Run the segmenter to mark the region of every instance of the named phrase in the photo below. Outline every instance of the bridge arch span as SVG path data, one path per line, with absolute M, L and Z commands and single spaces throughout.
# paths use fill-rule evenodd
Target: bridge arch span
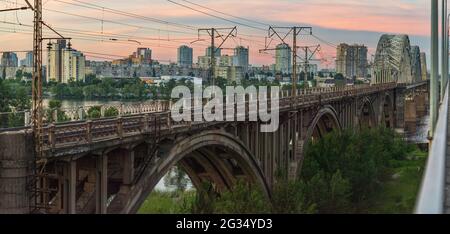
M 270 189 L 263 172 L 256 158 L 244 144 L 233 135 L 225 132 L 224 130 L 210 130 L 185 137 L 172 144 L 172 147 L 161 146 L 160 153 L 154 165 L 149 167 L 133 188 L 129 199 L 129 204 L 124 207 L 124 213 L 135 213 L 148 196 L 154 189 L 157 184 L 168 172 L 172 167 L 178 164 L 182 167 L 189 176 L 198 189 L 202 181 L 209 181 L 213 183 L 218 191 L 231 188 L 234 183 L 239 179 L 244 179 L 250 182 L 259 184 L 268 197 L 270 194 Z
M 297 150 L 297 154 L 300 154 L 295 158 L 299 161 L 296 161 L 295 172 L 294 172 L 297 177 L 300 176 L 303 162 L 307 151 L 307 147 L 310 142 L 313 142 L 323 137 L 328 133 L 335 131 L 342 131 L 342 126 L 339 120 L 338 115 L 335 109 L 330 105 L 326 105 L 317 111 L 309 125 L 303 138 L 298 137 L 299 150 Z M 301 134 L 297 132 L 297 136 L 300 136 Z
M 339 120 L 338 115 L 335 109 L 332 106 L 328 105 L 318 111 L 314 118 L 309 126 L 306 136 L 306 141 L 312 140 L 323 137 L 326 134 L 334 130 L 340 131 L 342 128 L 341 124 Z
M 373 102 L 367 97 L 365 97 L 362 101 L 358 111 L 357 113 L 358 117 L 357 119 L 358 119 L 357 123 L 359 124 L 359 128 L 361 129 L 365 127 L 370 128 L 372 128 L 377 126 L 377 116 L 373 106 Z
M 382 110 L 380 114 L 381 116 L 381 123 L 380 121 L 381 126 L 385 126 L 387 128 L 393 128 L 395 123 L 394 112 L 394 101 L 392 97 L 388 92 L 384 97 L 384 99 L 382 103 Z

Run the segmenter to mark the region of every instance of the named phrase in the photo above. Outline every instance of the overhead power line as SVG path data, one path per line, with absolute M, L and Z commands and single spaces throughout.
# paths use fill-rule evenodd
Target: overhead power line
M 140 15 L 123 11 L 95 4 L 82 1 L 74 0 L 72 1 L 74 2 L 70 2 L 59 0 L 53 0 L 53 1 L 76 6 L 92 9 L 107 12 L 114 14 L 125 16 L 133 18 L 140 19 L 157 23 L 171 26 L 176 27 L 193 30 L 197 30 L 197 28 L 193 26 L 182 24 L 167 21 L 154 18 Z M 76 2 L 78 3 L 73 3 Z
M 167 1 L 185 8 L 201 13 L 209 16 L 223 20 L 231 23 L 259 30 L 263 31 L 267 31 L 267 29 L 247 24 L 232 20 L 219 16 L 191 7 L 181 3 L 170 0 L 167 0 Z
M 249 19 L 243 17 L 237 16 L 227 13 L 202 5 L 195 3 L 191 1 L 185 0 L 181 0 L 183 1 L 196 6 L 212 11 L 217 13 L 231 17 L 242 20 L 253 23 L 258 24 L 264 26 L 271 26 L 268 24 L 259 22 L 255 20 Z

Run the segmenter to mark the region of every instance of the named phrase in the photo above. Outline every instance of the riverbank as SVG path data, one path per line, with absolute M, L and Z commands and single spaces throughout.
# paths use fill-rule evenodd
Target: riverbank
M 361 211 L 361 213 L 376 214 L 409 214 L 413 213 L 423 175 L 427 157 L 427 152 L 417 150 L 405 160 L 395 162 L 385 173 L 385 177 L 381 184 L 380 189 L 376 193 L 373 200 L 368 205 L 367 209 Z

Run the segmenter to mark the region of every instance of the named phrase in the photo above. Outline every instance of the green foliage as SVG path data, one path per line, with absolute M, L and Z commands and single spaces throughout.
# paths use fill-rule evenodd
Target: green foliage
M 6 77 L 6 67 L 3 67 L 2 74 L 2 79 L 4 79 L 5 81 Z
M 227 214 L 253 214 L 270 213 L 271 209 L 270 202 L 259 187 L 259 186 L 250 184 L 244 181 L 238 181 L 230 191 L 226 191 L 221 194 L 215 201 L 214 206 L 214 213 Z
M 32 73 L 27 72 L 23 72 L 23 76 L 28 79 L 31 79 L 32 77 Z
M 191 213 L 196 214 L 210 214 L 214 212 L 214 204 L 216 200 L 217 196 L 217 194 L 214 190 L 213 184 L 205 182 L 200 185 L 201 186 L 197 191 L 194 201 L 190 204 L 190 207 Z
M 194 203 L 195 195 L 195 191 L 185 191 L 184 193 L 168 192 L 157 191 L 153 191 L 150 195 L 144 202 L 138 212 L 140 214 L 187 214 L 191 212 L 191 208 L 190 204 Z
M 166 187 L 174 187 L 176 191 L 183 192 L 186 190 L 190 180 L 189 179 L 186 174 L 182 169 L 177 166 L 178 167 L 173 167 L 164 178 L 164 183 Z
M 117 108 L 113 107 L 109 107 L 105 109 L 105 114 L 104 112 L 105 117 L 114 117 L 119 115 L 119 112 Z
M 340 132 L 334 132 L 313 143 L 308 146 L 302 171 L 302 180 L 306 182 L 315 184 L 315 188 L 310 195 L 313 202 L 317 204 L 317 208 L 320 213 L 337 212 L 341 213 L 354 212 L 353 207 L 357 209 L 356 205 L 362 203 L 371 199 L 373 194 L 379 189 L 382 182 L 382 179 L 393 160 L 405 160 L 407 155 L 415 149 L 406 143 L 392 130 L 384 128 L 378 128 L 376 129 L 365 129 L 357 133 L 351 130 Z M 335 201 L 335 194 L 342 200 Z M 351 202 L 352 207 L 347 206 Z
M 342 75 L 344 74 L 338 73 L 334 75 L 334 79 L 337 80 L 343 80 L 346 78 Z
M 283 179 L 275 183 L 274 189 L 272 195 L 272 213 L 283 214 L 313 213 L 315 213 L 315 204 L 306 202 L 306 196 L 307 188 L 305 184 L 300 180 L 294 181 L 290 181 Z
M 23 75 L 23 74 L 22 70 L 18 69 L 20 70 L 17 70 L 15 75 L 16 79 L 22 79 Z
M 4 114 L 0 115 L 0 127 L 18 127 L 24 125 L 24 114 L 17 112 L 23 111 L 30 108 L 31 104 L 29 94 L 31 91 L 31 87 L 25 83 L 20 81 L 12 80 L 0 80 L 0 112 L 16 112 L 14 113 Z
M 63 122 L 69 120 L 69 118 L 61 108 L 62 106 L 62 104 L 60 100 L 50 100 L 48 109 L 46 110 L 47 116 L 47 121 L 51 123 L 52 122 Z M 56 120 L 55 117 L 55 112 L 56 114 Z
M 101 106 L 93 106 L 88 109 L 87 114 L 88 118 L 91 119 L 101 118 Z

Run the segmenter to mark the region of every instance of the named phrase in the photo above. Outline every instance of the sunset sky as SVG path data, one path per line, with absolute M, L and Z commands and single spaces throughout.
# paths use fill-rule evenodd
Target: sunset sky
M 55 28 L 60 29 L 62 34 L 73 38 L 72 43 L 74 48 L 81 51 L 105 54 L 94 58 L 92 54 L 88 54 L 88 59 L 103 60 L 131 54 L 139 46 L 153 49 L 153 59 L 176 61 L 176 47 L 185 44 L 194 47 L 194 62 L 198 55 L 202 55 L 209 41 L 205 34 L 200 38 L 206 40 L 191 44 L 197 37 L 196 28 L 238 26 L 238 38 L 229 41 L 224 47 L 230 48 L 241 45 L 250 47 L 250 64 L 274 64 L 273 51 L 266 54 L 258 53 L 264 47 L 267 25 L 284 26 L 311 26 L 315 35 L 329 43 L 326 44 L 311 36 L 301 36 L 299 44 L 304 45 L 322 44 L 322 50 L 318 57 L 324 58 L 321 68 L 334 67 L 335 48 L 331 45 L 343 42 L 364 44 L 369 47 L 369 52 L 374 53 L 379 38 L 383 33 L 408 34 L 413 45 L 419 45 L 424 52 L 429 52 L 430 4 L 428 0 L 280 0 L 188 0 L 191 2 L 235 16 L 241 17 L 253 21 L 248 21 L 217 13 L 182 0 L 172 1 L 224 18 L 246 24 L 247 26 L 238 25 L 188 9 L 165 0 L 82 0 L 78 1 L 68 0 L 44 0 L 44 21 Z M 32 11 L 0 13 L 0 51 L 17 50 L 30 50 L 32 45 L 32 37 L 31 33 Z M 148 18 L 138 18 L 101 11 L 97 6 L 105 7 L 182 25 L 178 26 L 169 25 L 163 22 L 158 23 Z M 11 8 L 26 3 L 21 0 L 0 0 L 0 8 Z M 67 4 L 67 2 L 84 6 L 83 2 L 97 5 L 84 5 L 90 8 Z M 110 38 L 119 39 L 115 42 L 108 41 Z M 46 36 L 55 36 L 46 31 Z M 270 46 L 274 46 L 279 42 L 275 41 Z M 23 53 L 19 53 L 19 57 L 23 57 Z M 79 34 L 82 29 L 85 34 Z M 226 54 L 232 50 L 225 50 Z

